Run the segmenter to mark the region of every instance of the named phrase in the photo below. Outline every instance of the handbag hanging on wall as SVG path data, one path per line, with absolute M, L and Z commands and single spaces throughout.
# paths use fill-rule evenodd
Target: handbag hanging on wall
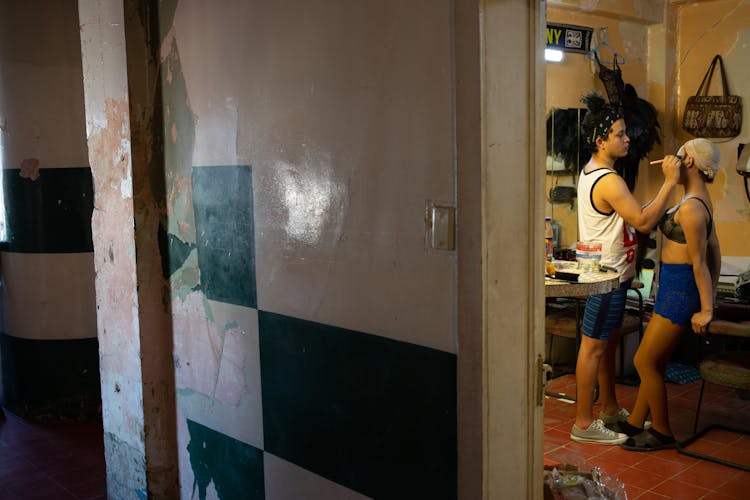
M 742 107 L 741 96 L 730 94 L 722 59 L 720 55 L 716 55 L 713 59 L 696 94 L 688 98 L 683 116 L 683 129 L 696 137 L 709 138 L 731 138 L 739 135 L 742 123 Z M 713 74 L 718 63 L 721 74 L 723 95 L 707 95 Z

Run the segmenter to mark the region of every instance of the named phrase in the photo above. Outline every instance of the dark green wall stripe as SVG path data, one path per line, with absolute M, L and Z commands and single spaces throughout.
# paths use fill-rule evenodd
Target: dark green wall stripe
M 453 354 L 362 333 L 267 312 L 258 311 L 259 323 L 264 438 L 264 450 L 373 498 L 410 498 L 451 499 L 457 496 L 457 469 L 456 358 Z
M 190 441 L 187 447 L 191 466 L 195 479 L 194 487 L 198 494 L 190 493 L 191 498 L 205 498 L 208 485 L 213 483 L 220 500 L 252 500 L 265 498 L 263 452 L 255 447 L 241 442 L 188 419 L 187 424 L 190 436 Z
M 191 251 L 195 248 L 195 245 L 187 243 L 182 240 L 174 234 L 168 233 L 166 239 L 166 251 L 162 249 L 162 255 L 168 255 L 168 258 L 165 264 L 163 265 L 164 277 L 168 278 L 175 272 L 180 269 L 189 256 Z
M 19 176 L 20 169 L 7 169 L 3 171 L 3 183 L 6 218 L 7 238 L 2 250 L 14 252 L 33 253 L 78 253 L 93 252 L 91 225 L 91 217 L 93 209 L 93 190 L 91 170 L 87 167 L 80 168 L 43 168 L 39 170 L 40 176 L 34 181 Z
M 37 340 L 23 339 L 0 333 L 0 346 L 2 357 L 2 381 L 4 393 L 4 405 L 19 415 L 32 418 L 92 418 L 97 416 L 101 399 L 100 387 L 98 342 L 97 338 L 57 340 Z
M 195 217 L 196 241 L 202 289 L 208 299 L 254 308 L 257 306 L 254 237 L 252 174 L 250 166 L 223 166 L 219 167 L 193 167 L 192 172 L 193 202 Z

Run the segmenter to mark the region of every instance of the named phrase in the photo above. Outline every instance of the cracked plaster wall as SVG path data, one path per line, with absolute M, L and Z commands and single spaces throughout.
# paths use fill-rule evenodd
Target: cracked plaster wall
M 97 322 L 100 351 L 102 399 L 102 416 L 105 436 L 108 494 L 111 498 L 130 498 L 147 489 L 145 454 L 143 383 L 140 361 L 141 351 L 139 328 L 134 230 L 132 222 L 134 218 L 130 138 L 130 118 L 128 104 L 123 11 L 95 0 L 79 2 L 80 29 L 89 159 L 94 180 L 95 204 L 92 220 L 96 273 Z
M 691 3 L 680 7 L 676 15 L 677 53 L 675 57 L 675 108 L 672 116 L 675 121 L 675 137 L 671 144 L 675 150 L 683 141 L 693 138 L 681 130 L 682 111 L 689 96 L 695 94 L 713 56 L 717 54 L 722 55 L 731 93 L 742 96 L 743 106 L 743 122 L 740 135 L 728 141 L 722 140 L 717 144 L 721 153 L 720 171 L 715 181 L 709 188 L 715 207 L 716 228 L 723 256 L 750 256 L 748 245 L 750 238 L 750 203 L 745 194 L 742 177 L 736 173 L 737 147 L 739 143 L 750 143 L 750 67 L 747 63 L 750 58 L 750 3 L 742 0 L 720 0 L 711 2 Z M 716 94 L 721 92 L 716 74 L 709 93 Z
M 608 17 L 617 21 L 626 20 L 635 20 L 645 24 L 661 22 L 665 0 L 548 0 L 548 6 L 563 9 L 568 9 L 577 12 L 601 15 Z
M 171 275 L 181 450 L 188 439 L 183 422 L 186 417 L 258 448 L 263 448 L 257 311 L 207 299 L 198 260 L 192 170 L 228 166 L 250 166 L 252 173 L 258 308 L 455 353 L 452 277 L 453 254 L 426 251 L 424 239 L 424 204 L 427 199 L 453 203 L 451 105 L 451 3 L 409 5 L 395 0 L 369 5 L 331 0 L 314 7 L 303 3 L 229 2 L 224 9 L 212 9 L 208 4 L 178 2 L 173 23 L 164 26 L 161 57 L 164 92 L 164 124 L 169 236 L 183 253 Z M 185 456 L 181 456 L 181 483 L 189 486 L 192 472 Z

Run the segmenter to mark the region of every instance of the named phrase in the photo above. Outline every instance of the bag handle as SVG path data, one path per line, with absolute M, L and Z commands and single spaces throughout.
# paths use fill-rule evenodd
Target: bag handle
M 696 95 L 707 95 L 713 74 L 715 70 L 717 61 L 720 69 L 724 96 L 728 96 L 729 92 L 727 80 L 723 63 L 721 56 L 717 54 L 714 57 L 697 91 Z

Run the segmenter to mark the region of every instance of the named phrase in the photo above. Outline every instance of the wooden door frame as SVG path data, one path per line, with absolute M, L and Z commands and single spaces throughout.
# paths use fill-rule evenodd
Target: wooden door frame
M 539 368 L 544 342 L 543 250 L 544 180 L 543 169 L 544 147 L 542 130 L 545 94 L 543 57 L 546 2 L 505 2 L 497 0 L 455 0 L 456 157 L 458 258 L 457 278 L 458 378 L 458 470 L 459 498 L 542 498 L 543 418 Z

